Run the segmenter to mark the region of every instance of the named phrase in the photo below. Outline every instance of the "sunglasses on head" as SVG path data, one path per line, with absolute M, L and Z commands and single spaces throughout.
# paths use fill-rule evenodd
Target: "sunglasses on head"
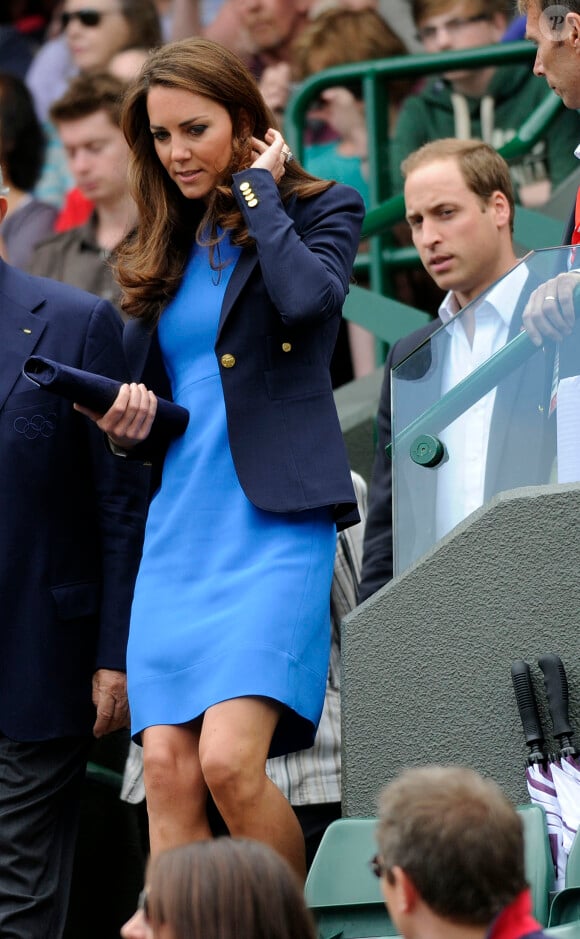
M 61 15 L 61 24 L 63 29 L 66 29 L 71 21 L 78 19 L 83 26 L 90 27 L 97 27 L 100 23 L 103 17 L 109 13 L 119 12 L 115 10 L 101 11 L 89 8 L 71 12 L 63 12 Z

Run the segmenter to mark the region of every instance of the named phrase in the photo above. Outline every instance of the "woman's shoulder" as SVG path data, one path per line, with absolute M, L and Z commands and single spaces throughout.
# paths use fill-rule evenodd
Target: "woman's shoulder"
M 363 217 L 365 213 L 365 206 L 363 198 L 354 186 L 333 180 L 328 187 L 304 199 L 297 199 L 295 205 L 298 213 L 316 214 L 320 211 L 327 211 L 351 213 Z
M 317 174 L 313 174 L 314 178 L 320 183 L 325 184 L 317 191 L 309 191 L 306 189 L 303 193 L 299 190 L 295 191 L 296 201 L 302 204 L 311 205 L 322 202 L 340 203 L 341 202 L 362 202 L 361 196 L 355 187 L 346 182 L 327 176 L 322 176 Z

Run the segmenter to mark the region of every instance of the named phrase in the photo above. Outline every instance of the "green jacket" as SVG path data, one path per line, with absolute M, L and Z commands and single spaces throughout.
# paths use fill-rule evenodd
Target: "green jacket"
M 534 76 L 528 66 L 503 66 L 496 69 L 486 92 L 481 98 L 470 98 L 453 92 L 450 84 L 441 78 L 431 81 L 421 92 L 409 96 L 403 103 L 390 147 L 390 162 L 393 194 L 399 192 L 404 185 L 399 166 L 407 155 L 425 143 L 444 137 L 474 138 L 479 137 L 498 149 L 514 136 L 523 122 L 549 93 L 544 80 Z M 546 137 L 538 142 L 528 154 L 509 163 L 517 194 L 519 186 L 547 178 L 556 186 L 579 166 L 574 155 L 574 150 L 580 141 L 580 117 L 576 111 L 563 109 L 548 129 Z

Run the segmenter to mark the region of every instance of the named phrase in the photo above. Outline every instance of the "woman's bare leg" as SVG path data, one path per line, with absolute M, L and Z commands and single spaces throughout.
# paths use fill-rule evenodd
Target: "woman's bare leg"
M 149 822 L 150 846 L 152 854 L 180 844 L 212 837 L 206 814 L 207 788 L 201 770 L 199 758 L 199 721 L 189 724 L 175 726 L 159 725 L 146 728 L 143 733 L 144 778 Z
M 218 809 L 232 835 L 250 837 L 268 844 L 284 856 L 301 878 L 305 878 L 305 851 L 302 830 L 294 812 L 286 799 L 265 774 L 265 765 L 271 740 L 280 715 L 280 706 L 269 698 L 243 697 L 219 703 L 205 711 L 199 742 L 199 756 L 203 775 Z

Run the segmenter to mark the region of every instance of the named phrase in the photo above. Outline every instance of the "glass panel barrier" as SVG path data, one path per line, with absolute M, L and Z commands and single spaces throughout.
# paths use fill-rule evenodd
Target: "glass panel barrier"
M 399 574 L 454 527 L 499 492 L 530 485 L 580 480 L 580 325 L 559 344 L 548 340 L 541 348 L 534 345 L 522 328 L 522 315 L 528 303 L 538 306 L 536 288 L 558 274 L 566 273 L 574 262 L 573 248 L 561 247 L 530 252 L 508 273 L 438 329 L 408 357 L 391 371 L 392 443 L 387 449 L 393 462 L 393 526 L 395 574 Z

